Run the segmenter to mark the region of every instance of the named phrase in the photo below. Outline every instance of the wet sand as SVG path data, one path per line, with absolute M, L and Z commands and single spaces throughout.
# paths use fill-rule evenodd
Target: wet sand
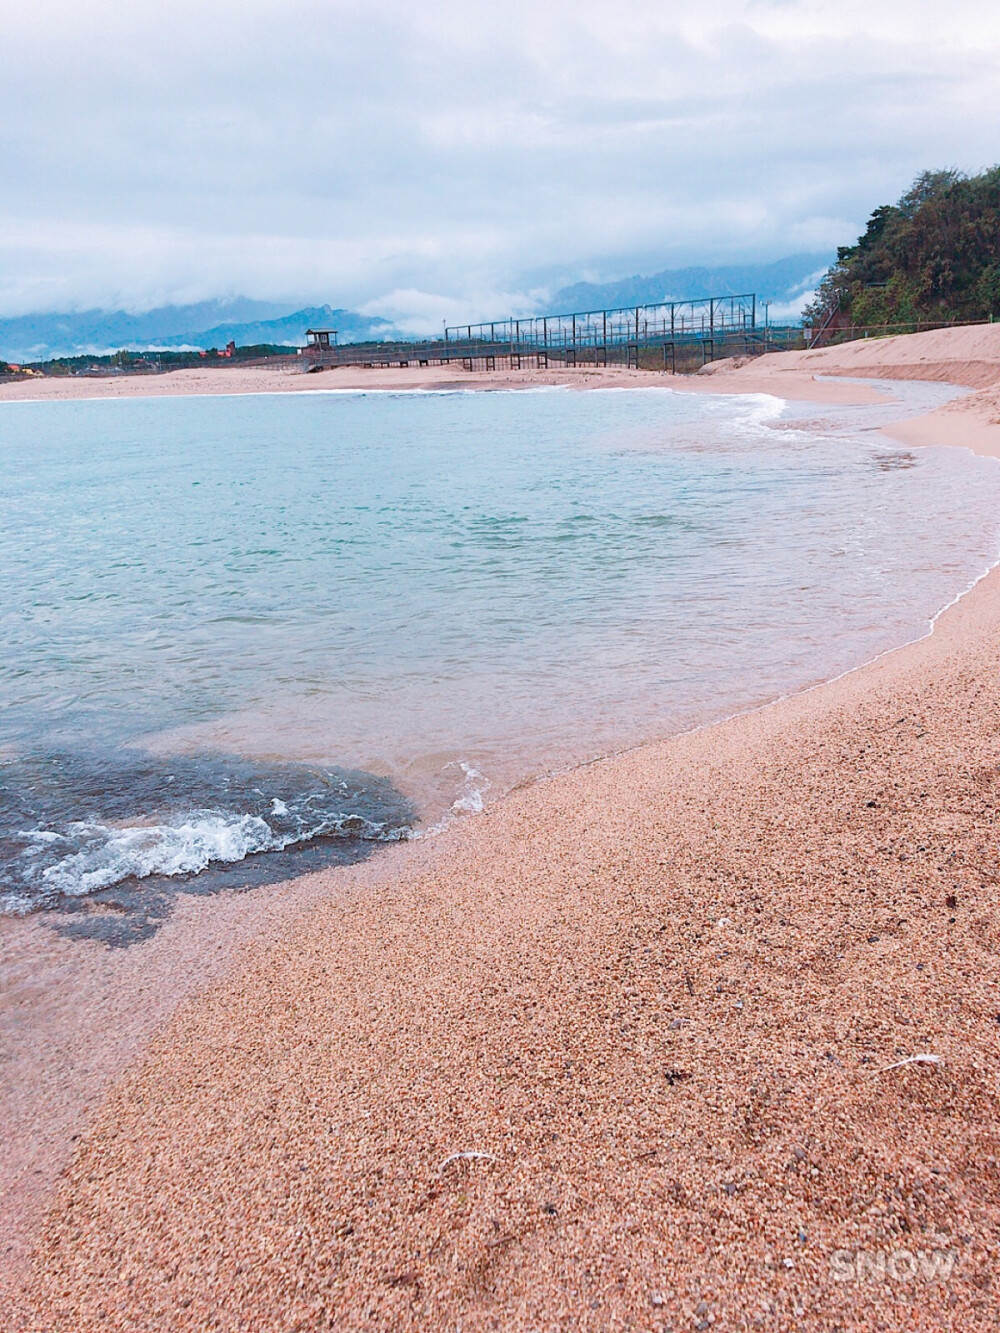
M 522 389 L 556 386 L 578 389 L 612 387 L 665 387 L 718 392 L 758 392 L 756 388 L 740 387 L 744 378 L 736 377 L 736 387 L 727 388 L 728 373 L 710 385 L 703 376 L 678 376 L 613 367 L 485 372 L 466 372 L 459 366 L 433 366 L 425 368 L 380 368 L 346 367 L 309 374 L 280 367 L 220 368 L 181 370 L 154 375 L 129 375 L 105 378 L 55 377 L 0 384 L 0 401 L 35 401 L 258 393 L 325 392 L 340 390 L 394 391 L 487 390 Z M 882 400 L 869 386 L 826 383 L 795 375 L 784 388 L 770 390 L 781 396 L 834 404 L 874 403 Z
M 1000 1179 L 997 959 L 1000 937 L 996 811 L 1000 782 L 1000 574 L 994 572 L 938 620 L 934 634 L 840 680 L 755 713 L 522 788 L 434 840 L 396 848 L 374 863 L 221 902 L 191 901 L 151 943 L 129 952 L 98 1013 L 58 1017 L 82 1074 L 51 1129 L 43 1180 L 66 1156 L 69 1133 L 83 1132 L 42 1227 L 36 1228 L 45 1189 L 24 1190 L 22 1214 L 37 1250 L 16 1323 L 32 1329 L 373 1329 L 992 1328 Z M 989 386 L 892 435 L 1000 452 L 995 391 Z M 697 378 L 699 390 L 755 392 L 792 378 L 806 400 L 838 369 L 830 351 L 819 364 L 761 363 Z M 134 990 L 186 950 L 190 971 L 144 1010 Z M 913 362 L 905 345 L 845 373 L 874 375 Z M 116 1006 L 125 1013 L 110 1061 L 99 1038 Z M 198 945 L 206 941 L 210 975 L 198 978 Z M 104 1089 L 131 1052 L 131 1068 L 105 1097 Z

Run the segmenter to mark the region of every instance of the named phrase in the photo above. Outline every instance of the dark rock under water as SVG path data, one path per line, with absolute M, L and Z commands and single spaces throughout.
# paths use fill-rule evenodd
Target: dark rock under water
M 25 754 L 0 763 L 0 902 L 7 913 L 46 912 L 59 931 L 121 947 L 149 937 L 166 920 L 178 892 L 201 895 L 262 886 L 328 866 L 353 863 L 369 857 L 381 842 L 405 838 L 416 812 L 389 780 L 360 772 L 324 766 L 256 761 L 221 755 L 159 756 L 134 749 Z

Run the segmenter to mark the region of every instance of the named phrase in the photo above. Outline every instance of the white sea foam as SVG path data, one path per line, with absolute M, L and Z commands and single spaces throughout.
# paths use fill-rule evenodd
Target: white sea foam
M 258 816 L 246 815 L 237 818 L 202 810 L 175 824 L 113 828 L 101 824 L 75 825 L 72 831 L 86 840 L 87 846 L 43 871 L 43 880 L 46 890 L 77 898 L 104 889 L 130 876 L 144 878 L 155 873 L 168 876 L 202 871 L 212 862 L 232 863 L 256 852 L 275 850 L 288 843 L 275 835 L 265 820 Z
M 75 853 L 46 868 L 40 875 L 45 896 L 85 897 L 129 878 L 142 879 L 152 875 L 174 876 L 199 873 L 213 863 L 235 863 L 257 853 L 278 851 L 320 837 L 345 836 L 367 840 L 395 840 L 407 837 L 407 828 L 387 827 L 355 815 L 326 818 L 314 826 L 301 828 L 297 833 L 277 833 L 261 815 L 235 815 L 206 810 L 192 812 L 175 823 L 113 827 L 99 823 L 76 823 L 68 830 L 74 841 L 85 844 Z M 4 902 L 4 910 L 17 912 L 18 902 Z
M 464 774 L 463 790 L 451 805 L 452 812 L 458 815 L 481 813 L 484 807 L 484 797 L 491 784 L 488 778 L 472 765 L 464 761 L 460 761 L 459 766 Z

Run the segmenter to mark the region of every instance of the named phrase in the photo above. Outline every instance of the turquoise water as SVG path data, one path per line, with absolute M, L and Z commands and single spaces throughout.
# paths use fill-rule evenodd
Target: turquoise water
M 521 778 L 726 714 L 844 670 L 914 635 L 996 557 L 1000 468 L 959 450 L 907 451 L 849 421 L 824 434 L 787 425 L 776 400 L 707 398 L 652 391 L 551 391 L 510 393 L 310 394 L 0 404 L 0 569 L 3 575 L 0 746 L 5 805 L 0 811 L 0 858 L 11 907 L 103 890 L 128 875 L 175 874 L 306 844 L 356 817 L 373 839 L 471 808 Z M 173 792 L 146 783 L 127 810 L 114 804 L 138 755 L 155 756 Z M 265 801 L 251 808 L 230 772 L 237 756 L 270 765 Z M 339 782 L 363 793 L 371 774 L 374 808 L 338 806 Z M 288 829 L 278 819 L 284 779 L 298 804 Z M 197 782 L 175 772 L 179 755 L 202 765 Z

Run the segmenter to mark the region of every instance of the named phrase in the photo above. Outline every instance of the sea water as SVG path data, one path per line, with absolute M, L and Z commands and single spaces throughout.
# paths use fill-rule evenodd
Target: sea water
M 524 779 L 746 708 L 841 672 L 926 631 L 931 618 L 997 558 L 1000 466 L 959 449 L 906 450 L 875 431 L 879 413 L 828 412 L 822 421 L 795 420 L 776 398 L 704 397 L 659 389 L 477 393 L 310 393 L 0 404 L 0 901 L 7 912 L 64 906 L 127 888 L 135 902 L 177 880 L 195 891 L 228 866 L 252 883 L 367 853 L 380 841 L 432 830 Z M 947 392 L 926 388 L 927 407 Z

